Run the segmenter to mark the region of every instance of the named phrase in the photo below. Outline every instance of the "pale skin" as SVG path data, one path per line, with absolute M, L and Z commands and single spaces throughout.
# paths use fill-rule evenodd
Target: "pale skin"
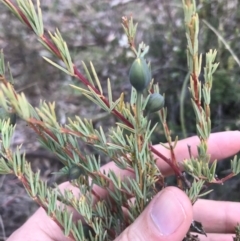
M 222 241 L 233 241 L 234 228 L 240 221 L 240 203 L 220 201 L 199 200 L 192 206 L 187 196 L 179 189 L 175 187 L 167 187 L 156 196 L 132 225 L 127 228 L 115 241 L 171 241 L 169 240 L 181 241 L 184 237 L 193 219 L 202 223 L 208 235 L 207 237 L 200 235 L 201 240 Z M 28 241 L 69 241 L 70 239 L 65 237 L 62 233 L 61 229 L 45 214 L 44 210 L 40 208 L 29 218 L 27 222 L 10 236 L 6 241 L 19 241 L 23 240 Z M 240 131 L 230 131 L 212 134 L 208 141 L 209 152 L 212 161 L 216 159 L 219 160 L 232 156 L 240 151 Z M 175 152 L 177 159 L 180 162 L 189 156 L 187 145 L 191 146 L 192 155 L 197 156 L 197 151 L 196 147 L 199 143 L 198 137 L 191 137 L 178 142 Z M 122 178 L 125 176 L 134 176 L 130 172 L 119 170 L 114 163 L 109 163 L 102 168 L 106 170 L 112 169 L 120 174 Z M 171 175 L 172 172 L 168 165 L 158 158 L 157 164 L 164 175 Z M 167 201 L 167 204 L 163 211 L 166 215 L 170 215 L 170 219 L 166 217 L 162 223 L 160 214 L 159 219 L 155 211 L 157 207 L 161 208 Z M 105 198 L 108 193 L 99 187 L 95 187 L 95 190 L 101 198 Z M 72 189 L 77 195 L 77 190 L 71 186 L 68 182 L 60 185 L 60 189 Z M 155 146 L 164 156 L 169 156 L 169 151 L 160 145 Z M 74 219 L 80 218 L 75 212 Z M 156 225 L 156 219 L 158 224 L 161 226 Z

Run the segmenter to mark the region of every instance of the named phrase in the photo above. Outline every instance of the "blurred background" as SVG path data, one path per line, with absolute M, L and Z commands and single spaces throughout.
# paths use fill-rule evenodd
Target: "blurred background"
M 129 100 L 131 88 L 128 79 L 128 72 L 134 57 L 128 47 L 127 39 L 121 26 L 121 17 L 131 15 L 138 24 L 137 43 L 143 41 L 151 47 L 147 58 L 151 63 L 155 83 L 159 83 L 160 89 L 166 96 L 166 105 L 168 109 L 168 122 L 173 137 L 177 136 L 181 139 L 195 134 L 195 119 L 189 99 L 187 76 L 186 42 L 183 18 L 182 1 L 178 0 L 143 0 L 139 1 L 135 0 L 41 0 L 45 29 L 51 31 L 59 29 L 68 45 L 72 55 L 75 65 L 82 70 L 82 60 L 87 64 L 92 61 L 103 86 L 106 87 L 107 78 L 111 78 L 114 98 L 118 98 L 121 92 L 125 92 L 125 99 Z M 102 126 L 105 130 L 116 121 L 113 117 L 108 116 L 98 107 L 90 103 L 78 93 L 71 88 L 69 84 L 79 84 L 76 80 L 72 79 L 44 61 L 41 56 L 45 56 L 58 62 L 36 39 L 35 35 L 14 16 L 10 12 L 4 5 L 0 2 L 0 49 L 4 50 L 6 60 L 9 61 L 13 73 L 15 90 L 24 92 L 33 106 L 38 106 L 40 99 L 48 101 L 56 101 L 58 119 L 63 124 L 67 122 L 67 118 L 77 115 L 93 120 L 95 127 Z M 217 61 L 221 63 L 214 76 L 211 107 L 212 128 L 213 132 L 232 130 L 238 130 L 240 126 L 240 62 L 238 58 L 240 54 L 240 36 L 239 32 L 240 16 L 240 9 L 239 0 L 199 0 L 197 3 L 200 20 L 199 49 L 204 55 L 210 48 L 218 50 Z M 4 240 L 15 230 L 36 210 L 37 206 L 26 194 L 22 186 L 15 177 L 7 176 L 0 176 L 0 240 Z M 56 157 L 41 147 L 32 131 L 25 123 L 17 119 L 17 129 L 13 142 L 13 147 L 22 143 L 27 158 L 35 169 L 41 169 L 43 178 L 52 181 L 52 172 L 60 169 L 60 164 Z M 212 187 L 216 190 L 207 197 L 211 199 L 240 200 L 240 185 L 239 178 L 235 178 L 221 186 L 217 185 Z M 166 141 L 160 124 L 153 138 L 153 144 Z M 226 171 L 229 167 L 229 160 L 220 163 L 217 170 L 219 177 L 226 175 Z M 158 121 L 157 116 L 151 115 L 154 122 Z

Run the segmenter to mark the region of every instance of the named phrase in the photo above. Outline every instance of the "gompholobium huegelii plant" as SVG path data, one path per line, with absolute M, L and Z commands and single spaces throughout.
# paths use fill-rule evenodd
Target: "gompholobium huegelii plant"
M 196 133 L 200 140 L 197 157 L 191 156 L 191 145 L 189 149 L 189 157 L 180 165 L 174 152 L 178 141 L 177 137 L 173 138 L 167 123 L 167 109 L 164 104 L 166 99 L 152 79 L 151 66 L 147 59 L 149 47 L 142 43 L 136 46 L 135 39 L 138 25 L 133 23 L 132 17 L 122 17 L 122 25 L 128 39 L 129 45 L 135 56 L 129 71 L 129 80 L 132 86 L 130 102 L 125 102 L 123 93 L 119 93 L 119 98 L 114 101 L 111 86 L 111 82 L 108 78 L 107 89 L 103 90 L 101 83 L 92 64 L 88 67 L 83 63 L 84 74 L 73 62 L 67 44 L 58 30 L 53 33 L 44 30 L 40 5 L 40 0 L 36 0 L 36 6 L 29 0 L 18 0 L 16 4 L 8 0 L 1 0 L 2 4 L 9 8 L 19 20 L 33 31 L 40 43 L 57 58 L 65 64 L 61 65 L 48 58 L 44 57 L 47 62 L 83 84 L 84 85 L 70 85 L 104 110 L 118 118 L 118 122 L 109 129 L 109 136 L 105 134 L 102 128 L 95 129 L 91 120 L 83 119 L 79 116 L 68 120 L 68 124 L 62 125 L 58 122 L 55 111 L 55 103 L 49 103 L 41 101 L 39 107 L 33 107 L 28 101 L 23 93 L 17 93 L 12 84 L 12 76 L 8 80 L 5 72 L 11 72 L 10 68 L 6 71 L 3 52 L 1 52 L 0 67 L 0 105 L 6 111 L 0 122 L 1 144 L 0 174 L 12 174 L 18 177 L 33 200 L 38 203 L 63 231 L 65 236 L 77 241 L 88 240 L 102 241 L 107 240 L 113 240 L 140 215 L 151 200 L 165 185 L 164 177 L 156 164 L 157 158 L 168 164 L 175 174 L 178 187 L 186 192 L 193 205 L 197 199 L 212 191 L 206 188 L 213 183 L 222 183 L 240 172 L 240 162 L 235 156 L 231 163 L 231 173 L 222 179 L 218 179 L 215 174 L 217 161 L 210 163 L 210 157 L 208 153 L 208 139 L 211 132 L 210 104 L 213 75 L 218 66 L 215 60 L 217 54 L 216 50 L 210 50 L 203 56 L 205 65 L 202 69 L 202 55 L 198 53 L 198 42 L 199 22 L 195 0 L 182 0 L 183 5 L 187 43 L 187 63 L 190 75 L 189 89 L 193 111 L 196 118 Z M 53 188 L 40 178 L 40 172 L 33 172 L 29 163 L 21 153 L 20 146 L 13 150 L 10 144 L 15 128 L 16 115 L 23 119 L 38 135 L 42 145 L 57 155 L 64 166 L 58 173 L 67 176 L 74 187 L 78 189 L 80 194 L 76 196 L 69 190 L 61 191 L 57 186 Z M 85 153 L 79 145 L 79 139 L 105 154 L 119 167 L 119 172 L 100 170 L 101 164 L 100 158 Z M 154 147 L 151 142 L 151 137 L 158 124 L 162 125 L 166 139 L 166 144 L 161 144 L 169 150 L 171 158 L 165 156 Z M 184 240 L 199 240 L 198 236 L 191 234 L 193 232 L 206 235 L 201 223 L 194 220 Z M 83 218 L 77 222 L 73 222 L 73 216 L 67 207 L 73 207 Z M 95 190 L 96 185 L 107 191 L 108 197 L 100 197 Z M 150 115 L 154 111 L 159 117 L 159 122 L 154 125 L 151 124 Z M 129 177 L 121 178 L 122 170 L 130 173 Z M 204 82 L 198 79 L 203 70 Z

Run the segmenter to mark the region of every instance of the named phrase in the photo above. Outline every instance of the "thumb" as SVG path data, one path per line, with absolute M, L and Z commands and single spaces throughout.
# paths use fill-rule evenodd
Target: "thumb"
M 192 221 L 193 215 L 192 205 L 189 199 L 184 192 L 179 189 L 175 187 L 167 187 L 158 194 L 156 196 L 146 208 L 143 212 L 119 237 L 114 240 L 117 241 L 146 241 L 144 240 L 153 241 L 182 241 L 186 234 L 189 228 Z

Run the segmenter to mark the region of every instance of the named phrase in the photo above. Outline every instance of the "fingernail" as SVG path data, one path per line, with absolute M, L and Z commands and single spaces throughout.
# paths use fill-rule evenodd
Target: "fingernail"
M 175 232 L 178 228 L 183 222 L 185 220 L 186 216 L 184 209 L 181 203 L 172 191 L 163 191 L 156 199 L 154 203 L 153 204 L 151 212 L 151 217 L 154 223 L 160 232 L 163 236 L 167 236 Z

